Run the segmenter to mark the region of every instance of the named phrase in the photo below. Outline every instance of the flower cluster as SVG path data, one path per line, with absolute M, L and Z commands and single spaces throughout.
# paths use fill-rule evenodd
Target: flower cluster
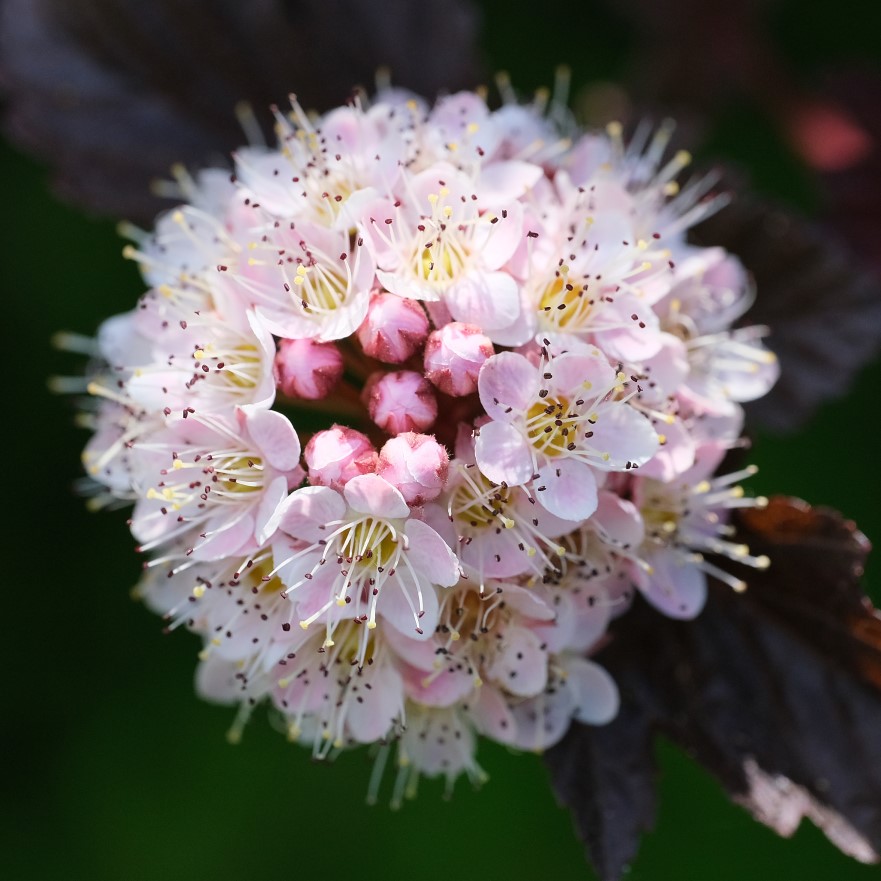
M 398 799 L 421 774 L 482 777 L 475 755 L 478 734 L 520 749 L 541 750 L 559 741 L 572 720 L 601 725 L 616 715 L 615 682 L 591 657 L 637 590 L 667 616 L 693 617 L 705 602 L 707 574 L 743 587 L 718 566 L 719 557 L 767 566 L 731 539 L 725 516 L 732 507 L 759 504 L 736 485 L 750 470 L 717 476 L 722 456 L 740 440 L 743 402 L 761 396 L 777 377 L 774 357 L 761 345 L 762 328 L 731 328 L 750 303 L 750 281 L 739 262 L 720 248 L 697 248 L 686 241 L 688 227 L 714 207 L 704 182 L 678 188 L 686 154 L 665 161 L 666 131 L 625 144 L 617 125 L 600 134 L 564 132 L 535 106 L 508 104 L 493 112 L 475 93 L 453 94 L 430 107 L 411 95 L 391 91 L 317 117 L 277 112 L 278 147 L 249 147 L 235 154 L 235 175 L 213 170 L 179 179 L 187 201 L 129 247 L 150 288 L 136 309 L 104 323 L 90 380 L 92 437 L 83 455 L 99 503 L 132 501 L 131 530 L 147 562 L 139 594 L 174 627 L 183 625 L 203 637 L 197 682 L 203 696 L 242 707 L 234 733 L 260 701 L 273 704 L 290 736 L 322 758 L 359 743 L 396 748 Z

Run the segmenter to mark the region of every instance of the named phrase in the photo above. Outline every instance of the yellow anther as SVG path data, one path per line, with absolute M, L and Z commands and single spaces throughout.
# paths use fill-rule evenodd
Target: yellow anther
M 299 625 L 304 631 L 308 629 L 310 621 L 306 620 L 300 620 Z
M 368 630 L 372 630 L 376 628 L 377 625 L 375 620 L 370 620 L 372 621 L 368 621 L 367 626 Z
M 199 584 L 194 587 L 192 592 L 193 596 L 197 599 L 201 598 L 205 594 L 206 588 L 204 585 Z
M 479 129 L 479 124 L 472 122 L 467 127 L 467 132 L 472 135 L 476 133 Z
M 179 459 L 174 459 L 173 462 L 173 466 L 172 466 L 174 470 L 179 470 L 184 467 L 183 461 Z
M 623 125 L 618 121 L 610 121 L 606 127 L 606 131 L 609 136 L 614 139 L 618 139 L 622 137 L 623 131 Z

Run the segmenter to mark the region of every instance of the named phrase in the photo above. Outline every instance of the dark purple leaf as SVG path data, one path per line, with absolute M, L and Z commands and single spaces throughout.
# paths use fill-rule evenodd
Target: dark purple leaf
M 73 201 L 99 212 L 149 221 L 162 204 L 148 193 L 151 179 L 167 177 L 172 164 L 179 161 L 192 166 L 218 162 L 246 139 L 233 111 L 237 102 L 248 101 L 261 119 L 268 120 L 267 108 L 295 92 L 306 108 L 326 109 L 343 102 L 357 85 L 372 86 L 377 69 L 387 65 L 395 83 L 429 95 L 474 84 L 479 68 L 476 49 L 477 16 L 469 0 L 446 0 L 426 5 L 394 0 L 380 4 L 364 0 L 158 0 L 144 4 L 131 0 L 4 0 L 0 22 L 0 77 L 8 102 L 6 125 L 11 137 L 52 164 L 58 189 Z
M 612 642 L 598 657 L 620 684 L 623 702 L 621 715 L 604 729 L 576 726 L 547 756 L 557 796 L 572 809 L 579 832 L 603 881 L 618 879 L 637 849 L 639 832 L 651 824 L 653 815 L 652 735 L 663 732 L 715 775 L 734 799 L 781 835 L 791 835 L 803 817 L 809 817 L 842 850 L 863 861 L 876 861 L 881 850 L 881 622 L 858 585 L 869 543 L 837 513 L 778 498 L 766 509 L 742 513 L 738 531 L 754 552 L 769 554 L 773 565 L 765 572 L 738 570 L 751 586 L 743 595 L 715 583 L 705 610 L 693 623 L 665 619 L 641 602 L 619 620 Z M 607 766 L 621 769 L 613 779 Z
M 844 394 L 858 370 L 881 350 L 881 283 L 830 229 L 756 198 L 741 197 L 697 227 L 693 237 L 702 244 L 723 246 L 738 255 L 755 279 L 756 299 L 743 323 L 767 325 L 772 330 L 767 342 L 781 360 L 781 377 L 769 394 L 747 406 L 750 421 L 774 431 L 791 431 L 805 422 L 821 402 Z

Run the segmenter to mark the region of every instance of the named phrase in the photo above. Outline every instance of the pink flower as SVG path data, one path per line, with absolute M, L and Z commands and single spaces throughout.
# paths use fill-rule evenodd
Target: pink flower
M 420 374 L 410 370 L 375 374 L 367 381 L 363 394 L 370 417 L 380 428 L 393 436 L 403 432 L 423 432 L 434 424 L 438 411 L 437 401 L 431 384 Z
M 238 408 L 235 425 L 199 416 L 179 420 L 132 446 L 131 455 L 134 485 L 142 491 L 132 516 L 132 532 L 144 551 L 186 536 L 191 543 L 187 553 L 197 559 L 214 559 L 255 549 L 267 541 L 276 529 L 281 505 L 291 486 L 301 479 L 299 438 L 288 420 L 278 412 L 253 408 Z
M 436 498 L 444 490 L 449 466 L 449 457 L 446 449 L 432 437 L 411 432 L 405 432 L 386 442 L 380 451 L 377 473 L 400 491 L 408 505 L 420 506 Z
M 377 278 L 387 290 L 402 297 L 431 301 L 442 300 L 455 320 L 477 325 L 492 339 L 516 323 L 521 310 L 518 282 L 503 268 L 525 235 L 522 206 L 513 199 L 502 206 L 481 202 L 474 185 L 464 174 L 449 165 L 439 163 L 409 178 L 407 189 L 412 196 L 406 201 L 383 199 L 367 207 L 362 220 L 367 235 L 365 239 L 377 263 Z M 518 340 L 508 340 L 504 342 L 525 342 L 528 337 Z
M 346 483 L 354 477 L 375 471 L 378 461 L 378 455 L 371 441 L 362 433 L 344 426 L 334 425 L 331 429 L 318 432 L 310 439 L 303 453 L 307 465 L 309 481 L 312 485 L 328 486 L 336 490 L 341 490 Z
M 400 364 L 408 360 L 423 344 L 428 334 L 429 324 L 424 310 L 417 302 L 386 293 L 372 294 L 366 318 L 355 333 L 366 355 L 386 363 Z
M 494 353 L 492 342 L 476 325 L 451 322 L 430 334 L 425 347 L 424 360 L 425 376 L 442 392 L 453 397 L 471 394 L 477 390 L 478 375 L 482 366 Z
M 768 503 L 764 498 L 747 499 L 737 481 L 756 473 L 754 467 L 712 478 L 726 450 L 725 445 L 710 443 L 699 448 L 695 466 L 668 484 L 641 477 L 634 480 L 633 497 L 645 523 L 645 539 L 639 551 L 645 565 L 633 568 L 634 581 L 648 600 L 665 614 L 678 618 L 694 618 L 705 604 L 707 590 L 706 575 L 711 575 L 738 591 L 745 590 L 746 584 L 705 558 L 703 554 L 720 555 L 757 568 L 765 568 L 770 564 L 768 558 L 752 556 L 747 546 L 733 542 L 727 537 L 728 512 L 733 508 L 762 506 Z
M 330 641 L 340 619 L 354 619 L 373 629 L 378 615 L 412 639 L 425 638 L 433 632 L 437 618 L 437 599 L 433 585 L 449 587 L 459 580 L 458 560 L 448 546 L 432 528 L 413 517 L 401 492 L 377 474 L 366 474 L 349 479 L 341 493 L 324 486 L 307 486 L 292 493 L 285 505 L 279 528 L 307 546 L 305 551 L 294 551 L 289 561 L 282 564 L 280 575 L 287 585 L 286 592 L 297 604 L 301 627 L 320 620 L 325 623 L 326 639 Z
M 598 350 L 561 354 L 536 364 L 514 352 L 500 353 L 487 361 L 479 376 L 479 396 L 486 413 L 493 420 L 480 428 L 474 448 L 478 467 L 492 482 L 517 486 L 533 481 L 536 499 L 553 514 L 564 519 L 581 520 L 591 515 L 596 507 L 596 479 L 593 471 L 626 471 L 646 463 L 657 450 L 658 439 L 648 419 L 618 397 L 627 388 L 627 376 L 616 374 Z
M 332 343 L 321 343 L 311 339 L 281 339 L 275 359 L 278 388 L 289 397 L 310 400 L 318 400 L 326 397 L 333 391 L 343 374 L 343 360 L 338 348 Z

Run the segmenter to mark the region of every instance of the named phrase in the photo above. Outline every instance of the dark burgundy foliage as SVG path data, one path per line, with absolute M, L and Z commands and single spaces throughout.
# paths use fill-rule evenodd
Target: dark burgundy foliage
M 123 0 L 3 0 L 0 28 L 0 77 L 8 102 L 6 129 L 16 141 L 51 163 L 57 189 L 67 198 L 94 211 L 150 223 L 163 203 L 149 194 L 151 180 L 168 177 L 171 164 L 182 161 L 191 168 L 220 163 L 246 139 L 233 110 L 238 101 L 248 101 L 265 124 L 271 103 L 286 106 L 289 93 L 295 90 L 305 108 L 328 109 L 344 102 L 357 84 L 372 88 L 378 66 L 388 66 L 394 83 L 427 95 L 473 85 L 478 76 L 477 14 L 468 0 L 417 4 L 401 0 L 277 0 L 152 0 L 148 4 Z
M 875 860 L 881 848 L 881 618 L 862 593 L 859 582 L 869 542 L 837 513 L 778 498 L 765 510 L 748 511 L 740 516 L 739 533 L 755 553 L 767 553 L 774 563 L 765 573 L 737 567 L 750 588 L 742 595 L 715 583 L 705 610 L 693 623 L 665 619 L 642 602 L 620 620 L 611 643 L 598 657 L 620 684 L 623 701 L 621 714 L 606 728 L 573 727 L 562 743 L 546 755 L 556 793 L 571 810 L 589 855 L 603 881 L 619 878 L 638 848 L 639 833 L 651 827 L 655 813 L 653 740 L 664 733 L 712 772 L 734 799 L 781 834 L 792 834 L 802 816 L 809 816 L 840 848 L 864 861 Z

